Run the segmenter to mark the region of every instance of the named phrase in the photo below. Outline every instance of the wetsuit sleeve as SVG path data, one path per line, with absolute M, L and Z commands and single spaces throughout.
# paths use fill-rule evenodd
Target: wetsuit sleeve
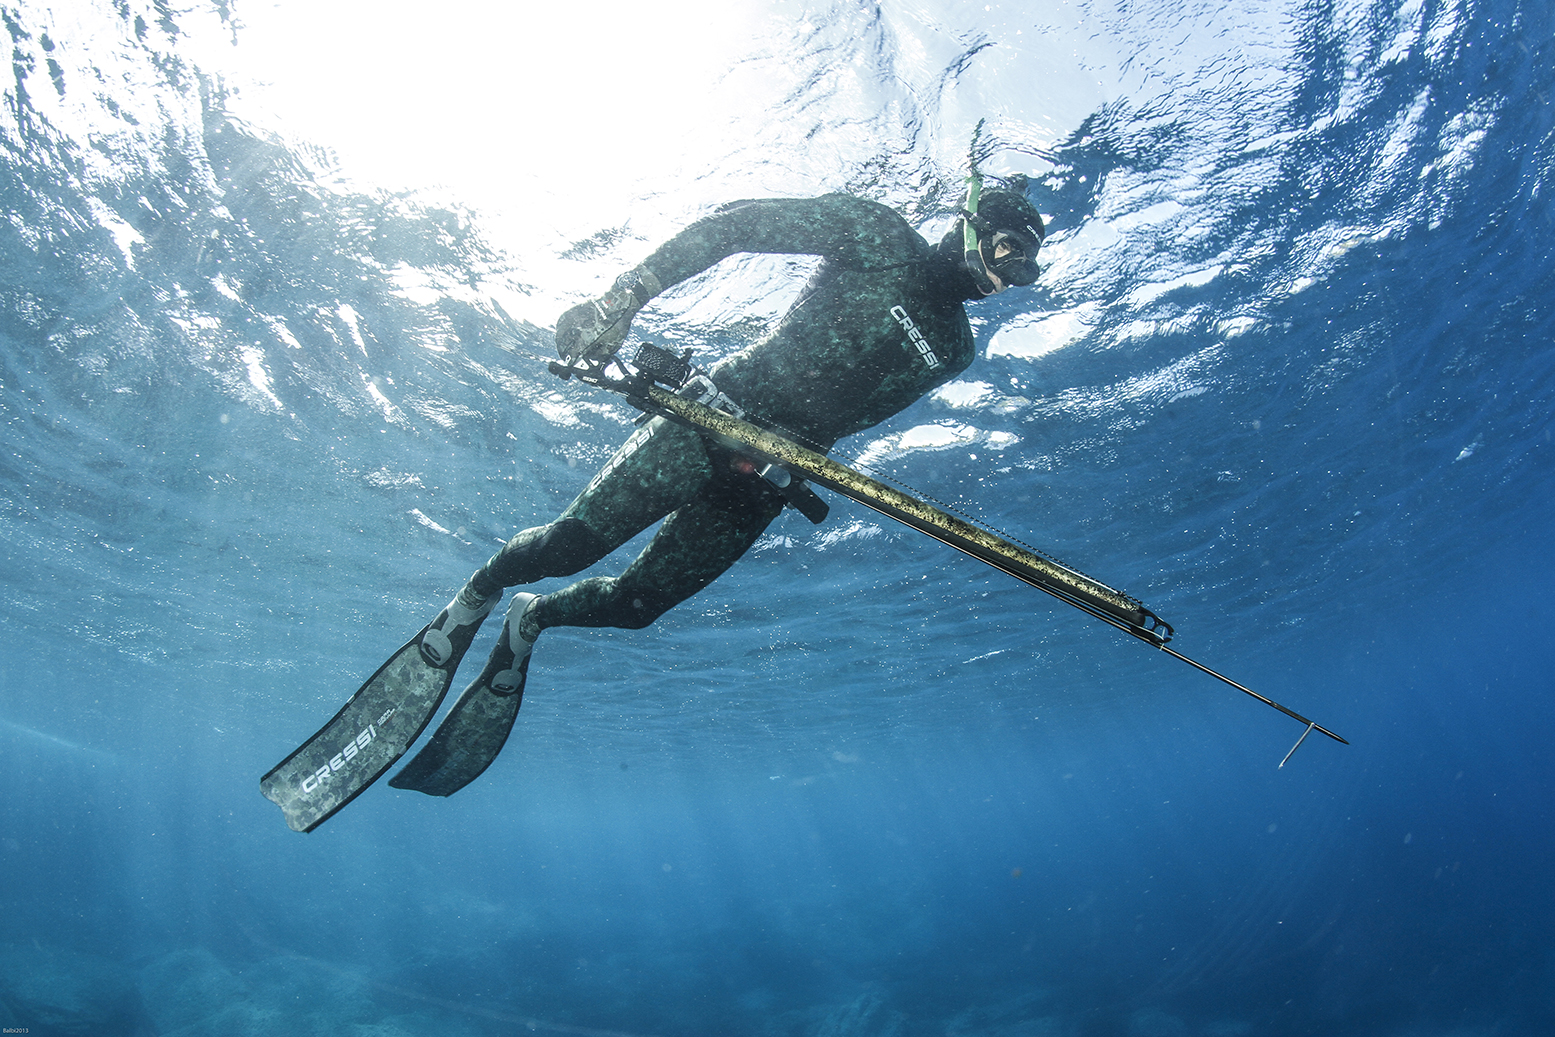
M 928 252 L 928 245 L 901 216 L 882 204 L 850 195 L 834 194 L 811 199 L 774 199 L 733 202 L 674 236 L 644 261 L 665 288 L 699 274 L 732 254 L 747 253 L 814 255 L 851 269 L 880 269 L 910 262 Z

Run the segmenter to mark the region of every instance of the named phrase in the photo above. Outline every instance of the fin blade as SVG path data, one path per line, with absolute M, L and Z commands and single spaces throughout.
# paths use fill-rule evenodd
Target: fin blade
M 396 762 L 426 727 L 449 690 L 457 657 L 440 669 L 424 661 L 419 648 L 425 627 L 374 673 L 328 723 L 261 778 L 261 792 L 281 808 L 291 829 L 301 832 L 312 831 L 372 784 Z
M 433 737 L 389 783 L 392 787 L 445 797 L 454 794 L 481 775 L 497 757 L 508 738 L 521 705 L 523 685 L 510 695 L 496 695 L 490 688 L 490 673 L 483 673 L 461 696 L 437 729 Z M 520 677 L 526 681 L 529 660 L 527 656 L 519 666 Z

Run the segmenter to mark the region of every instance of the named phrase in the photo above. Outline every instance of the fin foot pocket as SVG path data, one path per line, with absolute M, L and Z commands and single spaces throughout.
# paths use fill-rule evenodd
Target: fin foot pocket
M 456 668 L 459 659 L 468 648 L 476 632 L 502 596 L 500 590 L 490 596 L 482 596 L 467 584 L 440 614 L 421 636 L 420 652 L 426 662 L 431 666 Z
M 489 686 L 492 693 L 500 697 L 505 697 L 515 694 L 522 688 L 524 676 L 518 669 L 507 669 L 496 674 L 491 678 Z

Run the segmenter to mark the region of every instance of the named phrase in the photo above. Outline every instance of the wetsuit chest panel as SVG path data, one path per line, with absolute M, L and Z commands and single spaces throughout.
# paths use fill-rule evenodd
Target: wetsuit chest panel
M 733 203 L 687 228 L 644 261 L 665 286 L 682 282 L 738 252 L 815 255 L 824 260 L 798 300 L 769 336 L 712 367 L 714 381 L 756 420 L 770 423 L 823 447 L 892 416 L 966 368 L 973 356 L 973 339 L 961 302 L 927 286 L 934 249 L 899 214 L 874 201 L 836 193 L 812 199 L 767 199 Z
M 965 369 L 973 358 L 973 338 L 960 304 L 931 301 L 920 288 L 912 269 L 881 272 L 836 270 L 823 267 L 770 337 L 716 366 L 714 380 L 753 414 L 825 446 L 894 415 Z

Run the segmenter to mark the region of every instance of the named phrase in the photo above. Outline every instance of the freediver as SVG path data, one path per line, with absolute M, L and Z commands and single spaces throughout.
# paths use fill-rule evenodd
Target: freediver
M 848 195 L 732 202 L 671 238 L 601 296 L 568 309 L 557 323 L 557 352 L 568 364 L 607 361 L 622 347 L 633 317 L 656 296 L 739 252 L 818 256 L 822 261 L 795 302 L 766 337 L 713 365 L 697 388 L 705 400 L 825 453 L 838 441 L 891 417 L 964 371 L 974 358 L 974 339 L 963 304 L 1036 282 L 1045 225 L 1021 189 L 996 188 L 983 192 L 975 181 L 959 217 L 936 247 L 884 204 Z M 656 416 L 632 434 L 556 520 L 518 533 L 472 576 L 421 637 L 420 654 L 433 667 L 457 666 L 457 657 L 507 588 L 580 573 L 662 518 L 663 524 L 640 554 L 618 576 L 593 576 L 547 594 L 520 593 L 511 600 L 501 635 L 482 672 L 459 702 L 508 700 L 508 726 L 521 697 L 533 646 L 543 629 L 559 626 L 642 628 L 713 581 L 745 553 L 789 501 L 741 455 L 689 428 Z M 506 740 L 507 728 L 481 737 L 477 720 L 463 722 L 485 746 L 457 745 L 445 730 L 390 784 L 443 796 L 455 791 L 483 770 Z

